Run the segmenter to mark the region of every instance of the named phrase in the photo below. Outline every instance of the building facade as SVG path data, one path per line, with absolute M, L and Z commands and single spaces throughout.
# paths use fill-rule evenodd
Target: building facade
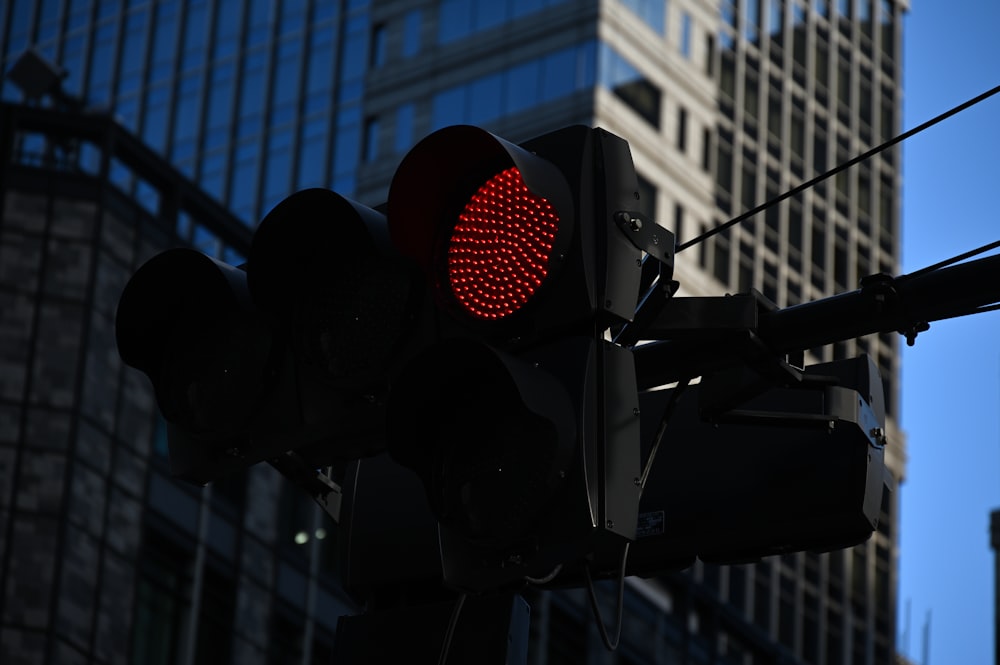
M 516 142 L 571 123 L 600 126 L 629 140 L 648 215 L 675 232 L 682 243 L 899 133 L 902 17 L 908 6 L 899 0 L 506 0 L 284 1 L 13 0 L 0 14 L 3 70 L 28 46 L 68 70 L 63 89 L 92 108 L 111 108 L 117 121 L 249 227 L 290 192 L 310 186 L 327 187 L 372 205 L 382 201 L 398 160 L 421 137 L 441 126 L 476 123 Z M 603 652 L 584 601 L 574 593 L 544 593 L 533 599 L 533 662 L 891 663 L 895 646 L 898 495 L 886 499 L 878 532 L 865 544 L 837 553 L 787 555 L 750 566 L 702 566 L 650 580 L 629 580 L 623 645 L 614 655 Z M 681 295 L 717 295 L 755 288 L 782 307 L 855 288 L 865 274 L 898 272 L 900 154 L 893 148 L 677 255 Z M 891 416 L 898 406 L 899 340 L 888 335 L 849 341 L 810 352 L 813 362 L 870 353 L 882 369 Z M 213 499 L 193 494 L 199 531 L 166 537 L 190 547 L 192 578 L 208 579 Z M 206 226 L 181 217 L 172 227 L 180 240 L 236 263 L 242 250 Z M 115 173 L 112 161 L 108 175 L 120 193 L 148 208 L 158 197 L 143 179 Z M 898 481 L 904 476 L 905 450 L 902 434 L 891 424 L 888 463 Z M 247 641 L 269 634 L 233 620 Z M 20 101 L 18 89 L 5 82 L 2 99 Z M 309 629 L 299 638 L 299 654 L 310 654 Z M 12 553 L 5 553 L 3 578 L 14 572 Z M 237 607 L 249 608 L 240 578 Z M 247 588 L 279 593 L 259 579 Z M 239 544 L 255 540 L 238 528 Z

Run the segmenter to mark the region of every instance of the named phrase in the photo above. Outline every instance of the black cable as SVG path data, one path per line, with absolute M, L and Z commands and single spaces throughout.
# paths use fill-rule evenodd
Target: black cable
M 601 614 L 595 591 L 593 579 L 588 565 L 584 564 L 584 570 L 588 594 L 603 643 L 609 651 L 613 651 L 617 648 L 621 635 L 624 600 L 624 592 L 627 562 L 630 543 L 627 541 L 623 548 L 619 573 L 618 583 L 617 614 L 614 640 L 612 641 L 609 636 Z
M 951 258 L 904 275 L 897 277 L 897 281 L 903 280 L 932 272 L 975 256 L 1000 247 L 1000 240 L 998 240 L 973 250 L 964 253 Z
M 562 570 L 563 564 L 562 563 L 556 565 L 552 571 L 543 577 L 539 578 L 534 578 L 529 576 L 525 576 L 524 579 L 528 583 L 536 585 L 543 585 L 555 579 Z
M 617 613 L 614 640 L 609 636 L 600 610 L 589 566 L 585 564 L 584 569 L 588 594 L 603 643 L 609 651 L 614 651 L 617 647 L 620 640 L 623 614 L 625 580 L 630 542 L 627 541 L 623 548 L 619 572 L 618 583 Z M 668 401 L 650 453 L 640 478 L 640 494 L 644 489 L 658 449 L 665 435 L 667 424 L 681 395 L 690 383 L 690 378 L 680 381 Z
M 665 435 L 668 422 L 672 414 L 681 395 L 690 383 L 691 378 L 684 378 L 674 389 L 664 409 L 664 413 L 655 436 L 653 444 L 640 478 L 640 495 L 644 490 L 659 447 Z
M 915 127 L 859 155 L 827 172 L 815 177 L 776 197 L 747 211 L 728 221 L 676 247 L 675 254 L 731 227 L 831 177 L 845 170 L 958 113 L 1000 92 L 1000 86 L 997 86 Z
M 458 598 L 452 613 L 442 646 L 438 662 L 438 665 L 445 665 L 461 611 L 467 596 L 467 593 L 461 593 Z

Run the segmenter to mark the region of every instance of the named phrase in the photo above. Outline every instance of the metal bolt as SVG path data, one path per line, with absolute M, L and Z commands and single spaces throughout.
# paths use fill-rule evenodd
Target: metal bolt
M 614 524 L 613 520 L 608 519 L 606 525 L 608 529 L 612 529 L 614 528 Z
M 633 415 L 635 416 L 639 416 L 640 414 L 640 410 L 638 407 L 634 407 L 633 410 Z
M 633 481 L 634 485 L 638 487 L 641 485 L 641 481 L 640 478 L 637 477 L 633 479 Z

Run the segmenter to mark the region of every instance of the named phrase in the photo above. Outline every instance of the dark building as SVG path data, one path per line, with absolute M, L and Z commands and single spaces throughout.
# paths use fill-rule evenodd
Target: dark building
M 147 378 L 122 364 L 116 352 L 114 322 L 118 298 L 128 278 L 146 259 L 168 247 L 193 244 L 234 260 L 248 249 L 249 229 L 106 115 L 81 115 L 4 104 L 0 109 L 5 167 L 0 180 L 0 414 L 0 651 L 4 663 L 112 663 L 329 662 L 337 617 L 351 609 L 336 580 L 335 528 L 309 498 L 265 464 L 202 490 L 172 479 L 167 466 L 165 434 Z M 123 193 L 132 186 L 145 194 L 140 198 Z

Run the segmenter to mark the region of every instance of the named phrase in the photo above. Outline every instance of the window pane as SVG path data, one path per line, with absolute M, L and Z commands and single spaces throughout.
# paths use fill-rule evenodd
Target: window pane
M 402 52 L 403 57 L 411 57 L 417 54 L 420 48 L 420 34 L 422 19 L 421 10 L 416 9 L 408 12 L 404 18 L 404 26 Z
M 501 115 L 503 103 L 502 90 L 502 75 L 497 73 L 472 82 L 469 88 L 469 115 L 467 120 L 473 124 L 486 122 L 496 119 Z
M 412 102 L 400 106 L 397 111 L 397 121 L 394 148 L 397 153 L 407 151 L 413 144 L 413 137 L 415 113 L 415 106 Z
M 439 33 L 438 37 L 439 43 L 446 43 L 454 41 L 469 34 L 472 28 L 472 11 L 473 5 L 467 0 L 445 0 L 440 4 L 439 15 Z
M 576 48 L 558 51 L 547 56 L 543 61 L 542 84 L 542 102 L 560 98 L 572 92 L 575 88 L 576 74 Z
M 531 61 L 517 66 L 509 70 L 507 75 L 506 96 L 506 112 L 515 113 L 536 105 L 539 101 L 539 89 L 541 74 L 541 68 L 538 61 Z
M 455 124 L 463 123 L 466 117 L 465 98 L 466 89 L 462 86 L 439 92 L 432 101 L 432 130 Z

